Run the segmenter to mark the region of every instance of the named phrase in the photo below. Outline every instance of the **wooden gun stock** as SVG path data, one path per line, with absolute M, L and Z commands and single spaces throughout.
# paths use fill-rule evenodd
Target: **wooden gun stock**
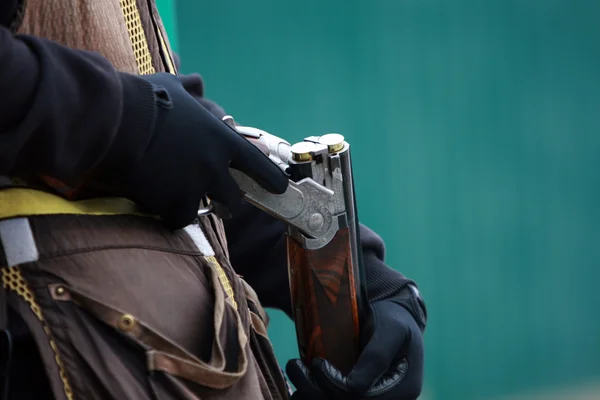
M 292 302 L 301 359 L 309 365 L 312 358 L 319 357 L 328 360 L 344 374 L 348 374 L 355 364 L 359 354 L 359 320 L 359 306 L 357 288 L 361 277 L 357 276 L 351 249 L 351 237 L 349 227 L 338 231 L 334 238 L 325 247 L 315 250 L 303 249 L 291 236 L 287 237 L 288 261 Z

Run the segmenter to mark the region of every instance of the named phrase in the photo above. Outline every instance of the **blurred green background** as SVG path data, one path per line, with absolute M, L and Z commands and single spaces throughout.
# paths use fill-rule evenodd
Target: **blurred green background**
M 422 399 L 465 400 L 494 399 L 600 399 L 600 220 L 600 180 L 598 176 L 600 144 L 600 2 L 596 0 L 419 0 L 307 0 L 300 2 L 265 0 L 168 0 L 158 1 L 174 45 L 181 57 L 183 73 L 198 72 L 205 78 L 207 94 L 243 124 L 259 127 L 294 142 L 311 135 L 340 131 L 353 146 L 360 219 L 386 239 L 388 264 L 417 281 L 428 304 L 430 320 L 426 335 L 426 381 Z M 279 312 L 269 311 L 274 319 L 269 329 L 281 364 L 297 353 L 292 323 Z

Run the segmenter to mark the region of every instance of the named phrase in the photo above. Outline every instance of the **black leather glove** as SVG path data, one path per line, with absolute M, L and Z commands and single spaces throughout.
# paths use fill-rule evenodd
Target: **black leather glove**
M 371 313 L 365 326 L 366 344 L 352 371 L 346 376 L 325 360 L 317 358 L 313 360 L 310 366 L 306 366 L 301 360 L 295 359 L 289 361 L 286 366 L 286 373 L 297 390 L 292 396 L 292 400 L 350 400 L 354 399 L 401 400 L 413 400 L 418 398 L 422 389 L 424 359 L 424 349 L 423 336 L 424 318 L 420 311 L 410 314 L 416 302 L 412 299 L 398 298 L 371 303 Z M 405 307 L 410 303 L 412 307 Z
M 288 177 L 253 145 L 210 112 L 187 93 L 178 77 L 167 73 L 158 73 L 141 77 L 153 84 L 157 108 L 152 138 L 143 155 L 124 171 L 121 165 L 116 175 L 114 170 L 108 184 L 116 194 L 129 198 L 141 206 L 146 212 L 160 216 L 167 226 L 172 229 L 182 228 L 192 222 L 196 217 L 201 198 L 206 195 L 213 200 L 226 206 L 233 213 L 241 203 L 242 194 L 229 172 L 229 166 L 245 173 L 270 192 L 277 194 L 283 193 L 288 186 Z

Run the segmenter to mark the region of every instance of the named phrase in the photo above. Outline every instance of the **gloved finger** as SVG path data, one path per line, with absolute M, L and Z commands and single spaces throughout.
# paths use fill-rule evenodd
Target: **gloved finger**
M 207 194 L 210 199 L 223 205 L 227 208 L 230 213 L 235 214 L 240 209 L 243 196 L 239 187 L 227 169 L 221 173 L 218 172 L 216 180 Z
M 274 194 L 283 194 L 289 185 L 289 177 L 262 152 L 243 137 L 236 133 L 237 138 L 234 138 L 234 145 L 238 148 L 231 162 L 231 167 L 243 172 L 268 191 Z
M 289 379 L 296 388 L 297 390 L 291 398 L 295 400 L 297 399 L 324 400 L 328 400 L 323 393 L 318 387 L 308 367 L 299 359 L 291 359 L 286 364 L 286 373 Z
M 183 228 L 187 226 L 192 223 L 195 219 L 197 214 L 198 206 L 197 204 L 195 208 L 187 206 L 172 208 L 167 211 L 160 216 L 162 221 L 167 229 L 173 230 L 178 230 Z
M 346 378 L 339 369 L 338 369 L 329 362 L 320 358 L 314 358 L 311 363 L 311 369 L 314 379 L 322 390 L 326 393 L 329 400 L 337 399 L 344 400 L 351 398 L 350 394 L 347 389 L 347 382 Z
M 198 102 L 206 109 L 214 115 L 221 120 L 226 114 L 222 107 L 221 107 L 217 104 L 214 102 L 203 97 L 195 97 Z
M 181 229 L 192 223 L 197 217 L 200 201 L 202 194 L 200 190 L 198 182 L 192 182 L 188 190 L 188 192 L 171 202 L 171 206 L 164 212 L 160 216 L 163 223 L 168 229 L 175 230 Z
M 363 393 L 367 391 L 371 385 L 379 380 L 393 364 L 405 343 L 410 340 L 410 330 L 404 325 L 400 323 L 394 318 L 387 317 L 386 310 L 383 310 L 375 304 L 372 308 L 372 316 L 375 328 L 372 336 L 361 353 L 354 367 L 348 376 L 347 383 L 350 390 L 354 393 Z
M 395 365 L 391 368 L 370 387 L 364 395 L 364 397 L 376 397 L 381 400 L 413 400 L 417 398 L 411 393 L 415 389 L 411 386 L 400 385 L 406 378 L 408 367 L 408 361 L 404 359 L 393 364 Z M 403 395 L 399 397 L 401 393 Z
M 400 381 L 398 384 L 397 382 L 395 391 L 403 393 L 403 399 L 410 400 L 417 399 L 420 394 L 423 385 L 424 363 L 424 345 L 422 337 L 413 337 L 407 352 L 405 363 L 398 363 L 397 367 L 386 374 L 386 379 L 390 380 Z M 380 383 L 385 384 L 385 382 Z

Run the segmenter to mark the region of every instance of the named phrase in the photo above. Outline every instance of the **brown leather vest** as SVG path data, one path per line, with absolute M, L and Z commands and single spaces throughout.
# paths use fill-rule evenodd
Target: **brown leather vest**
M 135 74 L 149 74 L 157 72 L 175 72 L 173 57 L 166 33 L 155 4 L 154 0 L 24 0 L 26 4 L 22 22 L 16 33 L 30 34 L 49 39 L 76 49 L 98 52 L 105 57 L 120 71 Z

